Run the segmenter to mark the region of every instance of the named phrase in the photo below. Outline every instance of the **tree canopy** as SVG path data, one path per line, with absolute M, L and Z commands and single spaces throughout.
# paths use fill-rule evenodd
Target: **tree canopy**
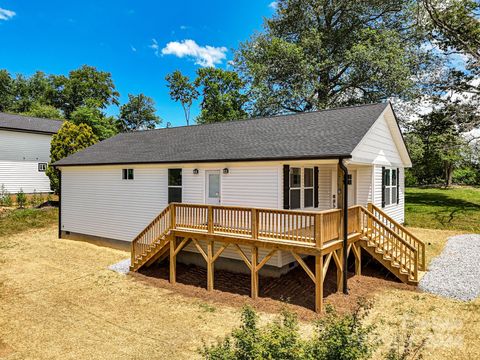
M 98 142 L 98 138 L 93 132 L 91 127 L 85 124 L 76 125 L 69 121 L 65 121 L 57 134 L 52 135 L 50 154 L 51 162 L 53 163 L 92 145 Z M 51 166 L 48 166 L 46 173 L 50 179 L 51 187 L 57 194 L 59 191 L 59 171 Z
M 126 104 L 121 106 L 118 121 L 118 125 L 121 131 L 125 132 L 141 130 L 153 129 L 161 123 L 161 119 L 156 114 L 155 103 L 153 99 L 143 94 L 136 95 L 128 94 L 129 100 Z
M 166 76 L 167 85 L 169 88 L 170 92 L 169 92 L 171 99 L 182 104 L 183 109 L 187 126 L 189 125 L 190 115 L 190 109 L 193 101 L 198 98 L 199 93 L 188 77 L 184 75 L 178 70 L 177 70 L 172 73 Z
M 424 65 L 429 61 L 428 54 L 417 40 L 420 35 L 411 27 L 412 1 L 408 0 L 363 1 L 327 0 L 279 0 L 275 16 L 264 21 L 264 30 L 252 36 L 250 40 L 242 43 L 235 56 L 235 66 L 250 87 L 249 95 L 254 115 L 265 115 L 286 112 L 301 112 L 359 103 L 377 102 L 392 97 L 410 98 L 415 92 L 416 80 Z

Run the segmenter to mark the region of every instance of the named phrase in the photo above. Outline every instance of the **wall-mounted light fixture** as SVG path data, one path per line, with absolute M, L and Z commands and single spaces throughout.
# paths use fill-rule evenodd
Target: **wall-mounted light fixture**
M 199 170 L 198 169 L 194 169 L 193 172 L 193 174 L 197 175 L 198 173 L 199 175 Z
M 229 169 L 228 168 L 224 168 L 223 170 L 223 174 L 228 174 L 229 173 Z

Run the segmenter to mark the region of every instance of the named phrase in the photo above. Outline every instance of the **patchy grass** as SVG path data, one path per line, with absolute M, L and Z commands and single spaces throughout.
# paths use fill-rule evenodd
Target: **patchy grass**
M 54 208 L 30 209 L 32 208 L 18 209 L 13 209 L 6 209 L 0 212 L 0 237 L 3 236 L 11 235 L 34 228 L 41 228 L 53 225 L 58 221 L 58 209 Z
M 198 357 L 197 351 L 203 340 L 209 343 L 224 336 L 239 324 L 240 307 L 211 301 L 207 297 L 201 298 L 179 294 L 175 287 L 164 288 L 152 286 L 129 275 L 125 276 L 106 269 L 110 265 L 128 257 L 128 253 L 81 242 L 56 239 L 56 228 L 52 226 L 0 237 L 0 341 L 0 355 L 10 359 L 49 359 L 53 358 L 72 359 L 136 359 L 161 358 L 190 359 Z M 375 323 L 384 342 L 375 359 L 386 352 L 396 333 L 402 332 L 413 323 L 416 327 L 414 333 L 416 341 L 427 337 L 424 359 L 474 359 L 480 351 L 480 299 L 466 303 L 397 287 L 391 286 L 371 291 L 376 301 L 368 320 Z M 413 228 L 413 232 L 427 242 L 427 261 L 439 254 L 447 238 L 459 232 Z M 303 334 L 311 334 L 310 322 L 301 322 Z M 273 314 L 261 313 L 262 322 L 273 318 Z M 342 294 L 331 296 L 341 302 Z
M 454 188 L 450 189 L 430 188 L 406 188 L 406 203 L 405 208 L 407 226 L 435 229 L 454 230 L 458 230 L 469 232 L 480 233 L 480 188 Z

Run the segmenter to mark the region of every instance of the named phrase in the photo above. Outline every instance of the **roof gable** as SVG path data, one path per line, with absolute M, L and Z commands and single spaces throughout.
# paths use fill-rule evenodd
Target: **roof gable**
M 377 120 L 372 126 L 355 148 L 352 153 L 352 162 L 374 164 L 411 167 L 412 163 L 400 129 L 392 107 L 390 104 L 384 110 Z
M 184 163 L 207 162 L 252 161 L 290 159 L 314 159 L 348 157 L 388 104 L 371 104 L 365 105 L 298 114 L 234 121 L 204 125 L 188 126 L 120 134 L 112 138 L 105 140 L 55 163 L 57 166 L 80 165 L 153 163 Z
M 2 113 L 0 111 L 0 129 L 6 130 L 17 131 L 31 132 L 38 133 L 53 134 L 57 133 L 64 121 L 49 119 L 32 117 L 28 116 L 14 114 Z

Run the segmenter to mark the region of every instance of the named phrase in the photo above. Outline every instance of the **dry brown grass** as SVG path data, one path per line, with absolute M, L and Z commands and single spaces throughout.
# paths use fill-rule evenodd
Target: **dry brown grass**
M 33 230 L 7 238 L 0 238 L 0 354 L 10 359 L 107 359 L 192 358 L 197 347 L 202 344 L 202 339 L 209 340 L 225 334 L 238 322 L 239 308 L 209 306 L 193 298 L 183 297 L 165 289 L 147 286 L 127 276 L 118 274 L 106 269 L 108 265 L 128 257 L 127 253 L 80 242 L 56 239 L 56 228 Z
M 238 323 L 240 310 L 238 301 L 235 306 L 210 301 L 205 297 L 188 296 L 164 287 L 153 286 L 134 277 L 121 275 L 105 269 L 109 265 L 128 257 L 127 253 L 80 242 L 56 239 L 56 228 L 32 230 L 0 240 L 0 358 L 15 359 L 151 359 L 190 359 L 196 357 L 196 349 L 202 344 L 202 340 L 211 341 L 226 334 Z M 417 327 L 414 334 L 417 339 L 428 338 L 425 359 L 473 359 L 480 351 L 480 301 L 463 303 L 392 286 L 387 288 L 383 287 L 375 293 L 375 304 L 369 319 L 377 323 L 379 333 L 388 345 L 397 331 L 413 321 Z M 427 259 L 439 254 L 447 238 L 457 232 L 419 229 L 413 229 L 427 244 Z M 262 313 L 263 320 L 269 319 L 274 315 Z M 304 322 L 302 326 L 307 333 L 311 328 Z M 387 350 L 385 344 L 379 351 Z

